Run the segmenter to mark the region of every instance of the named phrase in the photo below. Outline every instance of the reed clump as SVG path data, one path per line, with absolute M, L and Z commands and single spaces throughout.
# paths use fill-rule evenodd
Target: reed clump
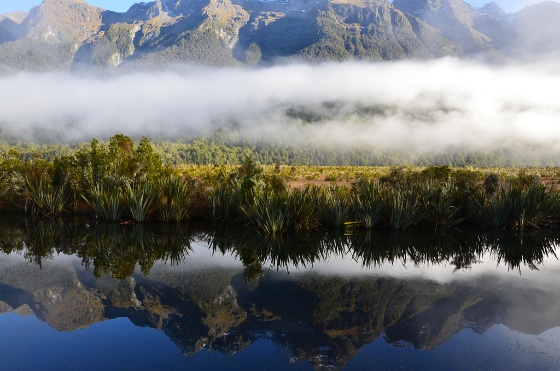
M 266 233 L 273 233 L 284 232 L 290 230 L 309 230 L 319 225 L 314 215 L 315 205 L 311 194 L 310 187 L 303 190 L 296 189 L 291 192 L 285 191 L 276 193 L 272 192 L 267 192 L 255 195 L 252 202 L 245 203 L 238 206 L 248 224 L 251 224 Z
M 147 220 L 152 210 L 151 208 L 154 196 L 153 189 L 150 184 L 148 182 L 138 185 L 127 185 L 126 200 L 133 222 L 141 223 Z
M 117 187 L 111 188 L 105 187 L 100 184 L 96 184 L 88 193 L 88 195 L 82 195 L 82 197 L 85 201 L 92 209 L 95 217 L 98 219 L 103 219 L 109 221 L 116 222 L 120 220 L 124 212 L 124 200 L 123 191 Z
M 63 186 L 57 187 L 47 180 L 41 178 L 37 180 L 32 180 L 26 179 L 26 185 L 27 195 L 30 200 L 32 205 L 31 209 L 31 213 L 46 216 L 55 216 L 64 212 L 68 204 L 68 197 Z
M 327 187 L 313 187 L 312 191 L 314 195 L 314 201 L 316 205 L 316 214 L 318 219 L 323 224 L 335 227 L 343 227 L 345 222 L 349 221 L 352 205 L 352 198 L 348 188 L 337 186 L 329 186 Z
M 354 189 L 355 199 L 353 203 L 353 214 L 362 227 L 366 229 L 372 229 L 380 223 L 386 208 L 386 201 L 379 182 L 371 179 L 363 179 L 354 185 Z
M 173 174 L 170 174 L 156 181 L 155 190 L 156 188 L 156 207 L 158 218 L 159 219 L 166 222 L 179 222 L 184 220 L 188 217 L 191 195 L 191 190 L 185 180 Z

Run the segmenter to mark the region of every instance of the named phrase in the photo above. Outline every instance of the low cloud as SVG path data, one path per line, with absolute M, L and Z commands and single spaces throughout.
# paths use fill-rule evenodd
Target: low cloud
M 560 96 L 557 92 L 560 81 L 560 73 L 543 65 L 496 67 L 453 59 L 442 59 L 428 62 L 354 63 L 279 66 L 254 70 L 234 69 L 210 69 L 181 66 L 162 72 L 143 72 L 114 75 L 79 75 L 67 73 L 18 74 L 0 77 L 0 129 L 3 135 L 26 140 L 44 140 L 64 142 L 87 141 L 94 137 L 105 139 L 117 133 L 138 137 L 144 135 L 153 138 L 190 138 L 222 130 L 243 138 L 277 144 L 365 146 L 382 150 L 403 150 L 424 153 L 442 152 L 450 148 L 474 151 L 495 149 L 540 148 L 554 153 L 560 151 Z

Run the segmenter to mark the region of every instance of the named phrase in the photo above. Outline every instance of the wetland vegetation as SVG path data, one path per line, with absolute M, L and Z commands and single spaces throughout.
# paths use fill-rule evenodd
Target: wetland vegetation
M 462 225 L 474 225 L 516 229 L 556 228 L 560 221 L 560 194 L 555 183 L 559 173 L 558 168 L 482 168 L 442 166 L 416 167 L 330 167 L 283 165 L 279 162 L 263 166 L 248 155 L 241 165 L 180 165 L 165 163 L 159 148 L 143 138 L 136 144 L 128 136 L 116 135 L 106 142 L 93 141 L 89 144 L 65 149 L 63 154 L 50 158 L 44 155 L 28 156 L 14 150 L 3 151 L 0 160 L 0 210 L 4 213 L 21 213 L 39 217 L 74 215 L 87 215 L 99 220 L 123 223 L 143 223 L 149 221 L 168 223 L 183 223 L 188 219 L 204 219 L 216 224 L 238 223 L 271 234 L 293 230 L 298 231 L 320 228 L 344 228 L 349 234 L 356 230 L 425 228 L 440 229 Z

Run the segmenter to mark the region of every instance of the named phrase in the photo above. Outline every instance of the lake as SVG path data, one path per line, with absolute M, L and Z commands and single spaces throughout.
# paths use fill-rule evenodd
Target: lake
M 184 227 L 159 224 L 129 225 L 97 223 L 90 220 L 60 219 L 27 220 L 14 217 L 0 220 L 0 326 L 2 355 L 0 369 L 7 370 L 204 370 L 258 370 L 469 369 L 560 369 L 560 268 L 557 233 L 544 231 L 506 232 L 493 229 L 393 232 L 324 231 L 315 233 L 268 236 L 238 226 L 217 229 L 199 225 Z

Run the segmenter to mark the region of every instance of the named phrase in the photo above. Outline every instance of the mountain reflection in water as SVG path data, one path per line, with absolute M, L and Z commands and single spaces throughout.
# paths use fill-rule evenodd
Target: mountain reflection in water
M 164 225 L 123 225 L 49 219 L 39 221 L 1 220 L 0 236 L 0 311 L 34 315 L 57 331 L 75 331 L 109 319 L 128 318 L 134 325 L 161 330 L 189 360 L 202 349 L 233 355 L 266 339 L 290 362 L 304 362 L 317 368 L 364 368 L 357 361 L 370 347 L 391 346 L 384 352 L 398 361 L 400 352 L 432 349 L 434 355 L 470 334 L 500 334 L 496 339 L 505 343 L 512 330 L 523 336 L 541 335 L 560 326 L 560 292 L 555 284 L 560 278 L 560 264 L 556 256 L 558 236 L 543 231 L 521 234 L 492 230 L 400 233 L 382 232 L 345 235 L 340 231 L 314 234 L 267 236 L 248 230 L 206 229 Z M 558 351 L 553 358 L 545 352 L 559 349 L 559 340 L 552 335 L 529 359 L 542 365 L 558 365 Z M 533 363 L 515 363 L 530 368 Z

